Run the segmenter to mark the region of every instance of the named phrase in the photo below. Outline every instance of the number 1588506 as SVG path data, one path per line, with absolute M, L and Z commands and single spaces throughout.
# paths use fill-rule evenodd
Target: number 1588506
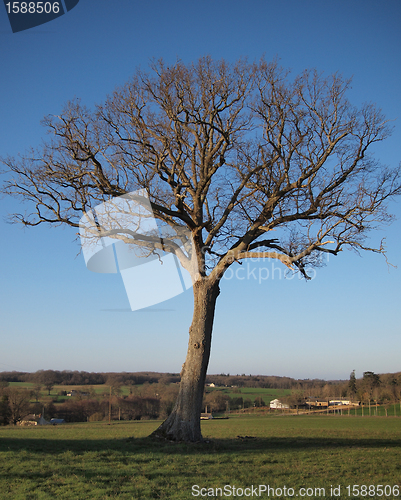
M 60 6 L 59 2 L 46 2 L 40 1 L 36 2 L 30 1 L 32 2 L 7 2 L 6 6 L 8 14 L 40 14 L 44 13 L 48 14 L 52 13 L 57 14 L 60 10 Z

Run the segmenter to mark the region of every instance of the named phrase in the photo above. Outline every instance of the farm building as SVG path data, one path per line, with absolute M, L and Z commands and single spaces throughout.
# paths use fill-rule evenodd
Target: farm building
M 329 405 L 329 401 L 326 399 L 321 399 L 313 398 L 306 401 L 306 405 L 310 407 L 320 407 L 327 408 Z
M 50 421 L 51 426 L 52 425 L 56 425 L 63 424 L 65 423 L 65 420 L 63 419 L 52 418 Z
M 80 396 L 84 396 L 86 397 L 90 395 L 89 393 L 76 390 L 71 390 L 70 392 L 66 393 L 66 396 L 69 397 Z
M 290 408 L 288 404 L 286 404 L 282 403 L 279 399 L 275 399 L 271 401 L 270 400 L 270 405 L 269 405 L 271 409 L 288 409 Z
M 350 400 L 339 398 L 341 399 L 333 399 L 329 401 L 329 405 L 338 405 L 355 406 L 359 406 L 360 402 L 353 402 Z
M 40 413 L 39 415 L 33 414 L 29 414 L 24 417 L 17 425 L 24 426 L 49 425 L 49 422 L 45 420 L 43 416 Z

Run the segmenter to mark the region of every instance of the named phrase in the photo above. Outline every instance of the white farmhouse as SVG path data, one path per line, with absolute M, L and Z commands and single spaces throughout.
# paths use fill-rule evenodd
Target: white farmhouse
M 275 399 L 270 401 L 270 405 L 269 405 L 271 409 L 288 409 L 290 408 L 289 405 L 282 403 L 279 399 Z

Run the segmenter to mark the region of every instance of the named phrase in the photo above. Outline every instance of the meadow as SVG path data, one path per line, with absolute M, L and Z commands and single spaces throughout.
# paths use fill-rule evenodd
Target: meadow
M 328 415 L 314 416 L 270 416 L 244 415 L 226 419 L 215 419 L 202 422 L 202 431 L 206 442 L 197 444 L 170 443 L 146 438 L 160 423 L 152 421 L 71 424 L 30 428 L 8 427 L 0 428 L 0 498 L 28 500 L 55 499 L 110 499 L 114 498 L 134 500 L 245 497 L 262 498 L 291 498 L 298 495 L 307 498 L 400 498 L 397 491 L 401 478 L 401 419 L 392 417 L 361 417 Z M 352 495 L 353 485 L 360 485 L 354 491 L 357 495 Z M 387 486 L 381 495 L 379 485 Z
M 249 399 L 253 402 L 258 398 L 260 398 L 268 405 L 271 400 L 281 397 L 290 395 L 293 391 L 290 389 L 282 389 L 260 388 L 245 388 L 217 387 L 213 388 L 209 387 L 206 387 L 206 392 L 209 393 L 216 391 L 233 398 L 242 397 L 245 401 L 245 399 Z
M 252 388 L 239 388 L 235 389 L 230 387 L 206 387 L 206 392 L 210 393 L 216 391 L 218 391 L 232 398 L 239 397 L 248 398 L 254 401 L 258 398 L 262 398 L 267 404 L 273 399 L 291 394 L 291 389 Z M 48 395 L 48 391 L 42 388 L 39 395 L 40 399 L 44 401 L 51 399 L 66 399 L 58 395 L 63 391 L 68 392 L 72 389 L 82 392 L 92 391 L 97 395 L 109 395 L 110 386 L 105 383 L 100 385 L 55 385 L 51 390 L 51 396 Z M 142 383 L 131 387 L 123 385 L 120 388 L 120 396 L 128 396 L 131 390 L 137 391 L 144 387 Z M 36 384 L 29 382 L 11 382 L 9 387 L 15 387 L 33 390 Z

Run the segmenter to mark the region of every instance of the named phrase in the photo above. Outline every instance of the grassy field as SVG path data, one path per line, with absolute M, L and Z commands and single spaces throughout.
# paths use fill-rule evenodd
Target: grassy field
M 289 389 L 280 389 L 258 388 L 220 388 L 222 387 L 213 388 L 207 387 L 206 392 L 218 391 L 232 398 L 242 397 L 244 399 L 250 399 L 253 403 L 257 398 L 261 398 L 268 406 L 271 400 L 285 396 L 289 395 L 292 391 Z
M 160 499 L 221 498 L 250 497 L 254 486 L 252 498 L 273 498 L 272 487 L 277 498 L 290 498 L 303 493 L 305 498 L 400 498 L 387 488 L 387 495 L 377 495 L 371 486 L 370 495 L 349 496 L 346 487 L 354 485 L 399 485 L 401 478 L 401 418 L 330 416 L 244 416 L 225 420 L 210 420 L 202 423 L 204 437 L 210 442 L 191 445 L 160 442 L 145 438 L 159 423 L 154 421 L 76 424 L 30 428 L 6 427 L 0 429 L 0 499 L 47 499 Z M 259 485 L 270 486 L 270 495 L 259 490 Z
M 219 387 L 213 388 L 207 387 L 206 392 L 218 391 L 232 398 L 241 397 L 244 399 L 250 399 L 253 403 L 256 398 L 262 398 L 268 406 L 270 400 L 291 394 L 292 391 L 288 389 L 251 388 L 243 388 Z M 52 389 L 50 395 L 54 398 L 58 396 L 62 390 L 68 392 L 73 389 L 77 391 L 88 392 L 93 390 L 96 395 L 108 394 L 110 389 L 109 385 L 104 384 L 100 385 L 81 385 L 55 385 Z M 34 383 L 24 382 L 11 382 L 10 386 L 22 388 L 32 389 L 36 386 Z M 130 388 L 129 386 L 121 386 L 120 391 L 120 396 L 128 396 L 130 393 Z M 40 392 L 40 399 L 45 400 L 49 399 L 48 391 L 43 388 Z M 135 385 L 131 389 L 140 389 L 143 385 Z
M 105 384 L 99 385 L 54 385 L 49 394 L 54 397 L 58 395 L 62 391 L 68 392 L 73 389 L 77 391 L 86 392 L 93 389 L 96 394 L 101 394 L 105 393 L 108 394 L 110 387 Z M 10 387 L 14 387 L 30 389 L 35 389 L 36 384 L 29 382 L 10 382 Z M 43 385 L 40 393 L 40 397 L 45 399 L 48 395 L 48 391 L 43 388 Z M 129 395 L 129 386 L 122 386 L 122 395 Z

